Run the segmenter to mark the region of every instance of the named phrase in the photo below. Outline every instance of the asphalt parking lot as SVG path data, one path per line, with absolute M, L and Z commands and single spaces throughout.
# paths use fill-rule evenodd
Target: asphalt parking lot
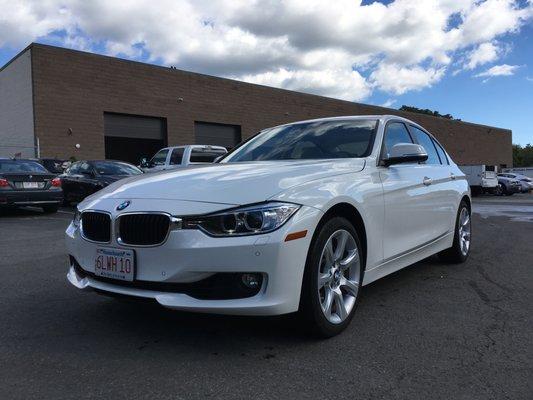
M 393 398 L 426 399 L 533 399 L 533 195 L 516 195 L 510 198 L 496 197 L 476 198 L 474 204 L 473 246 L 470 258 L 464 265 L 445 265 L 435 258 L 428 259 L 365 287 L 357 314 L 346 332 L 330 340 L 320 341 L 304 337 L 293 318 L 251 318 L 188 314 L 165 310 L 155 305 L 123 302 L 91 293 L 80 292 L 66 282 L 67 260 L 63 243 L 63 232 L 72 217 L 69 209 L 50 216 L 30 209 L 0 214 L 0 399 L 122 399 L 178 399 L 201 398 L 270 399 L 277 398 L 370 399 Z

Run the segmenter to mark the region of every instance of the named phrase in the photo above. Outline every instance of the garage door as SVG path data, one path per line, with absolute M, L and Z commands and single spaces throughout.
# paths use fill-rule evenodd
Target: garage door
M 241 140 L 241 127 L 237 125 L 220 124 L 216 123 L 198 122 L 195 122 L 195 134 L 196 144 L 211 145 L 216 145 L 223 146 L 230 149 L 236 146 Z
M 167 130 L 165 118 L 151 117 L 123 114 L 109 113 L 104 113 L 105 155 L 107 159 L 114 159 L 130 162 L 137 165 L 142 157 L 150 158 L 160 149 L 167 146 Z

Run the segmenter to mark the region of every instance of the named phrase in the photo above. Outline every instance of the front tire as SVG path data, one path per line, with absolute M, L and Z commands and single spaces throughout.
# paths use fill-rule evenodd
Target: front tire
M 439 257 L 444 261 L 450 263 L 462 263 L 466 261 L 470 252 L 471 236 L 471 211 L 465 200 L 462 200 L 460 204 L 456 219 L 455 231 L 453 243 L 453 246 L 439 253 Z
M 300 312 L 310 331 L 321 337 L 331 337 L 340 333 L 348 326 L 354 315 L 359 298 L 360 290 L 364 272 L 364 268 L 360 240 L 354 227 L 347 219 L 340 217 L 335 217 L 325 222 L 312 242 L 306 263 L 300 306 Z

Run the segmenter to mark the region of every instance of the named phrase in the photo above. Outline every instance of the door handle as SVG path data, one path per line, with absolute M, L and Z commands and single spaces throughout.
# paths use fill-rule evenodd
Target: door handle
M 452 172 L 450 175 L 451 179 L 454 180 L 456 179 L 456 177 L 454 173 Z
M 424 177 L 423 182 L 424 185 L 427 186 L 431 185 L 432 183 L 432 179 L 428 177 Z

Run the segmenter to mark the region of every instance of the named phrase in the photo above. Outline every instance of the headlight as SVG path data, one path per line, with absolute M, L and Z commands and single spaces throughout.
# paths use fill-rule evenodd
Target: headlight
M 238 236 L 259 234 L 271 232 L 281 227 L 301 206 L 292 203 L 270 202 L 256 205 L 242 207 L 204 216 L 183 218 L 183 229 L 200 229 L 212 236 Z
M 79 210 L 77 209 L 76 208 L 72 222 L 73 226 L 77 227 L 75 228 L 79 227 L 81 219 L 81 214 Z

